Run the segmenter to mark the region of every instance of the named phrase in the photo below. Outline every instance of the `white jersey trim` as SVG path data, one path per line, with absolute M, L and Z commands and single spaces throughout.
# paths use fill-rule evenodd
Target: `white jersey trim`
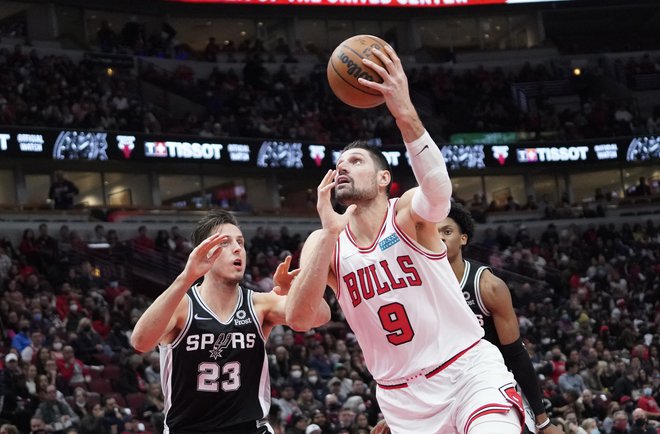
M 482 265 L 475 274 L 474 281 L 475 294 L 477 302 L 483 314 L 487 316 L 491 316 L 491 312 L 486 308 L 485 304 L 482 299 L 480 291 L 480 278 L 483 272 L 489 268 Z
M 463 290 L 467 282 L 467 278 L 468 278 L 471 266 L 470 262 L 463 260 L 464 264 L 464 272 L 461 281 L 459 282 L 459 286 L 461 290 Z
M 392 199 L 391 202 L 392 202 L 391 206 L 393 207 L 392 217 L 392 226 L 394 230 L 407 245 L 413 249 L 418 253 L 432 260 L 439 260 L 445 258 L 447 254 L 446 246 L 443 251 L 439 252 L 434 252 L 422 246 L 416 241 L 409 237 L 399 226 L 396 221 L 396 214 L 395 209 L 396 203 L 399 199 Z M 444 243 L 441 244 L 444 246 Z
M 257 315 L 256 314 L 256 310 L 253 304 L 253 291 L 249 290 L 247 292 L 248 301 L 247 299 L 247 305 L 251 315 L 253 318 L 257 327 L 259 334 L 261 338 L 264 343 L 266 342 L 266 337 L 264 336 L 262 324 Z
M 172 374 L 173 364 L 172 357 L 173 359 L 172 345 L 162 345 L 159 347 L 160 351 L 160 361 L 162 369 L 161 382 L 161 386 L 163 391 L 164 401 L 164 434 L 169 433 L 168 421 L 167 419 L 169 411 L 172 405 Z
M 242 303 L 242 299 L 243 295 L 239 286 L 237 302 L 232 312 L 229 316 L 226 322 L 222 321 L 215 313 L 203 300 L 197 291 L 197 285 L 193 287 L 193 293 L 202 308 L 208 312 L 212 317 L 220 323 L 224 325 L 231 325 L 233 319 L 235 314 L 239 307 Z
M 368 253 L 374 250 L 378 246 L 378 242 L 385 231 L 387 226 L 387 212 L 384 217 L 377 235 L 371 245 L 364 247 L 359 246 L 352 233 L 350 229 L 350 224 L 349 222 L 344 230 L 346 232 L 347 238 L 358 250 L 361 253 Z M 393 205 L 388 200 L 388 213 L 389 211 L 389 207 Z
M 193 303 L 188 294 L 185 295 L 188 299 L 188 311 L 186 321 L 182 329 L 177 336 L 171 343 L 166 345 L 168 345 L 174 348 L 180 343 L 186 334 L 192 323 L 193 315 Z

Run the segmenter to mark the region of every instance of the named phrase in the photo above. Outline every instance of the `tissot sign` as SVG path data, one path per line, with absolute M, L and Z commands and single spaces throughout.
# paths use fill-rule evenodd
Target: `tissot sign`
M 506 4 L 518 4 L 541 3 L 565 1 L 572 1 L 570 0 L 167 0 L 172 2 L 189 3 L 199 3 L 246 4 L 271 5 L 327 6 L 360 6 L 383 7 L 442 7 L 465 6 L 483 5 Z
M 277 139 L 257 140 L 253 139 L 203 138 L 196 136 L 153 135 L 61 129 L 0 127 L 0 158 L 36 158 L 72 161 L 192 162 L 232 167 L 296 170 L 310 168 L 329 169 L 335 166 L 344 145 L 336 144 L 324 144 Z M 450 171 L 495 168 L 591 164 L 611 161 L 628 162 L 660 161 L 660 136 L 641 136 L 632 138 L 601 142 L 514 144 L 438 144 Z M 382 147 L 382 152 L 393 169 L 410 167 L 409 157 L 403 145 Z

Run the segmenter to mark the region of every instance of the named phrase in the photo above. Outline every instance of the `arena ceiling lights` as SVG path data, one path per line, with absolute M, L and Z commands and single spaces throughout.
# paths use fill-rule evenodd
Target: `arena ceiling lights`
M 575 1 L 573 0 L 167 0 L 171 2 L 187 3 L 210 4 L 261 4 L 265 5 L 328 6 L 363 6 L 386 7 L 442 7 L 509 4 L 522 4 L 541 3 Z

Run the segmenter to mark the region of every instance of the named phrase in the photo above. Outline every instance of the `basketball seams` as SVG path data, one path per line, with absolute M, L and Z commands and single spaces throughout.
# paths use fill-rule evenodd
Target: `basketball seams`
M 360 84 L 357 77 L 366 77 L 376 83 L 383 83 L 382 79 L 376 70 L 366 65 L 362 62 L 365 58 L 369 58 L 381 67 L 385 67 L 380 58 L 369 52 L 370 47 L 374 47 L 381 50 L 388 45 L 383 39 L 370 35 L 356 35 L 340 43 L 331 54 L 327 68 L 327 79 L 331 89 L 341 101 L 356 108 L 365 109 L 373 108 L 384 103 L 384 95 L 376 90 Z M 339 66 L 334 62 L 340 62 Z
M 345 79 L 343 75 L 339 73 L 333 61 L 331 61 L 331 65 L 333 70 L 334 71 L 336 76 L 338 77 L 344 82 L 351 87 L 361 92 L 371 96 L 382 96 L 382 94 L 380 93 L 371 93 L 355 85 L 349 81 Z

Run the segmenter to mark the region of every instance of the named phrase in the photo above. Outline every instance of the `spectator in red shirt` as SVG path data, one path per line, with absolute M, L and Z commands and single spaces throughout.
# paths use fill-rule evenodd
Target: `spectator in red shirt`
M 138 228 L 138 236 L 133 239 L 133 246 L 136 251 L 141 252 L 146 252 L 154 250 L 155 244 L 154 240 L 147 235 L 147 227 L 143 225 Z
M 68 345 L 63 348 L 63 359 L 57 360 L 57 368 L 63 382 L 71 391 L 77 386 L 88 383 L 91 378 L 89 374 L 89 370 L 83 363 L 83 362 L 75 357 L 74 351 L 72 346 Z
M 656 418 L 660 416 L 660 408 L 656 400 L 653 395 L 653 389 L 651 385 L 647 383 L 643 387 L 643 394 L 639 399 L 637 403 L 637 407 L 645 411 L 647 418 Z

